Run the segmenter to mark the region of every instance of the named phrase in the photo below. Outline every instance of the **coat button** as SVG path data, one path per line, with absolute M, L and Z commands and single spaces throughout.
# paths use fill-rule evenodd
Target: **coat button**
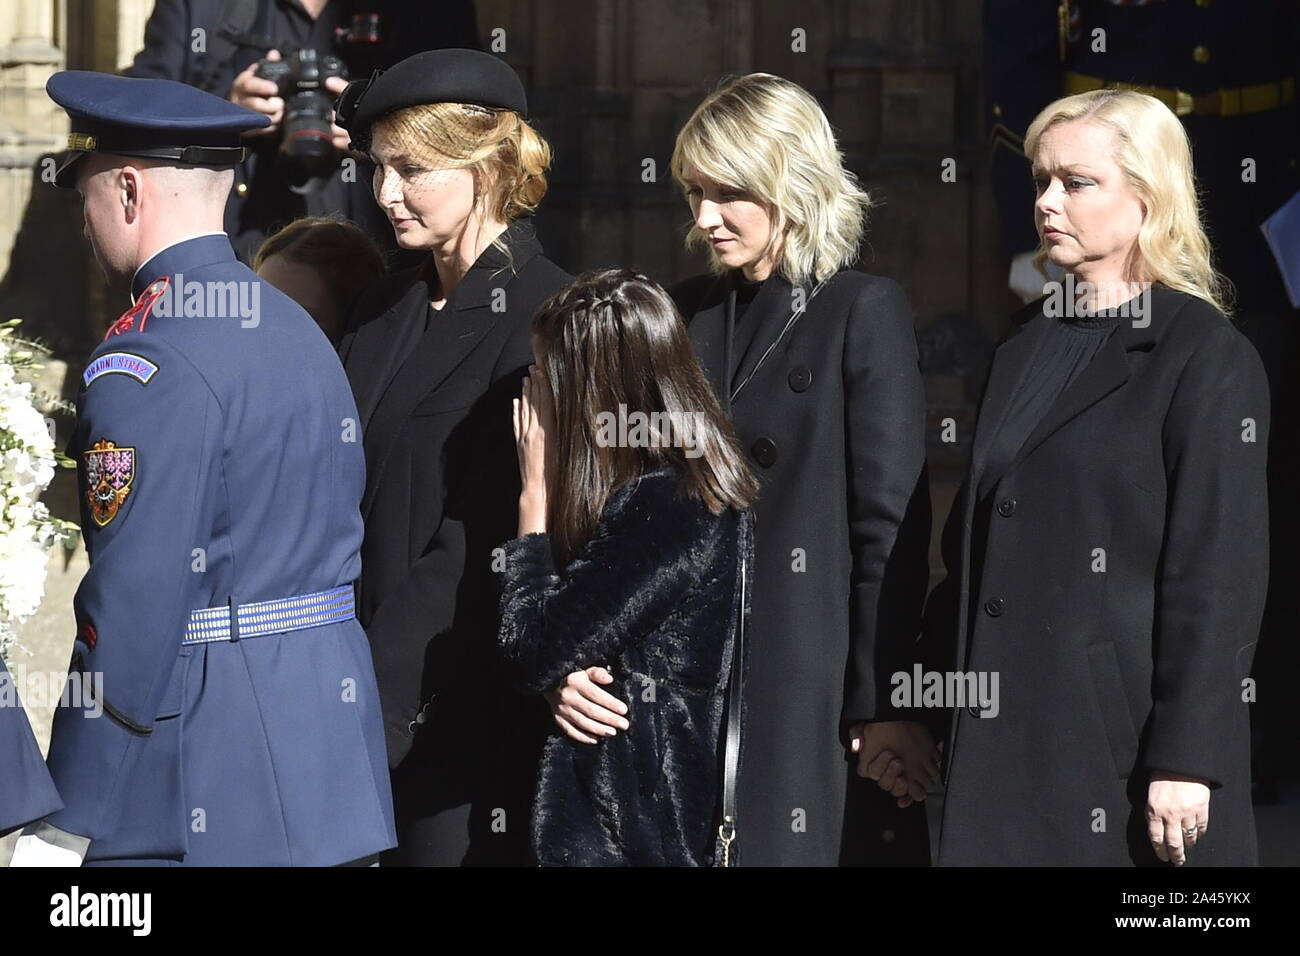
M 777 456 L 777 449 L 773 440 L 765 436 L 755 441 L 751 449 L 751 453 L 754 459 L 765 468 L 769 468 L 775 463 Z
M 790 370 L 788 377 L 788 382 L 791 389 L 796 392 L 802 392 L 808 389 L 812 382 L 812 375 L 811 371 L 807 366 L 799 365 Z
M 241 197 L 245 196 L 248 192 L 248 187 L 247 183 L 241 182 L 236 185 L 235 190 L 236 194 Z
M 984 606 L 986 612 L 989 616 L 996 617 L 1000 616 L 1004 610 L 1004 601 L 1000 598 L 995 598 L 988 599 Z
M 1195 62 L 1199 64 L 1206 64 L 1210 59 L 1210 50 L 1205 45 L 1197 45 L 1194 49 L 1192 55 Z
M 1017 505 L 1016 499 L 1012 498 L 1006 498 L 999 502 L 997 506 L 998 513 L 1004 517 L 1009 517 L 1013 515 L 1016 509 Z

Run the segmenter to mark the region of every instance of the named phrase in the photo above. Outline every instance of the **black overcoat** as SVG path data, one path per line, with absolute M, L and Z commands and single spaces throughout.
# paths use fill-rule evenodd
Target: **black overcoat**
M 531 360 L 531 320 L 537 307 L 571 278 L 544 256 L 527 220 L 520 220 L 503 234 L 509 258 L 490 245 L 466 274 L 441 310 L 430 314 L 429 272 L 419 268 L 389 277 L 358 302 L 340 348 L 364 428 L 367 480 L 362 507 L 366 525 L 358 610 L 371 642 L 382 700 L 397 811 L 400 863 L 513 863 L 527 860 L 527 813 L 547 708 L 541 698 L 523 698 L 506 690 L 495 654 L 498 588 L 492 551 L 516 535 L 519 479 L 510 405 Z
M 925 628 L 928 668 L 998 674 L 997 716 L 980 717 L 961 707 L 951 710 L 940 860 L 945 865 L 1157 864 L 1146 837 L 1144 806 L 1152 768 L 1211 780 L 1209 831 L 1187 855 L 1191 864 L 1250 864 L 1257 858 L 1250 792 L 1247 686 L 1267 583 L 1268 527 L 1265 469 L 1270 399 L 1258 353 L 1221 313 L 1200 299 L 1155 285 L 1149 316 L 1122 320 L 1101 349 L 1055 403 L 999 479 L 981 521 L 973 499 L 993 432 L 1049 318 L 1041 300 L 1024 310 L 995 354 L 975 428 L 972 465 L 942 535 L 948 574 L 929 597 Z M 978 591 L 969 584 L 981 553 L 983 568 Z
M 929 864 L 928 835 L 923 805 L 900 810 L 872 781 L 857 777 L 846 755 L 844 727 L 854 720 L 889 719 L 889 677 L 914 650 L 928 578 L 929 497 L 925 473 L 925 406 L 912 313 L 902 289 L 893 281 L 848 270 L 835 274 L 813 298 L 782 338 L 796 301 L 793 287 L 777 275 L 765 281 L 737 326 L 732 347 L 739 358 L 738 372 L 727 383 L 727 314 L 733 275 L 689 279 L 674 291 L 697 351 L 725 405 L 728 397 L 736 431 L 762 482 L 755 513 L 755 581 L 745 697 L 746 726 L 738 798 L 740 865 Z

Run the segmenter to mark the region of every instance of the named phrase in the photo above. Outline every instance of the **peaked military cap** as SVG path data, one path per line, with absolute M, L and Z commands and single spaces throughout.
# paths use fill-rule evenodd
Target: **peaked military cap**
M 183 83 L 162 79 L 126 77 L 89 71 L 62 71 L 49 78 L 45 89 L 52 100 L 67 112 L 72 126 L 67 149 L 56 173 L 55 184 L 68 189 L 76 184 L 75 164 L 90 151 L 154 159 L 168 159 L 181 163 L 218 167 L 237 165 L 244 157 L 241 134 L 270 125 L 270 118 Z

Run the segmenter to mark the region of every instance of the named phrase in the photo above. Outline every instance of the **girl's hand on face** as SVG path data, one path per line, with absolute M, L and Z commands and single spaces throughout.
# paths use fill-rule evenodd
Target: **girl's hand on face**
M 554 430 L 554 407 L 549 384 L 542 369 L 531 364 L 528 377 L 523 378 L 521 396 L 513 402 L 513 421 L 521 479 L 520 516 L 519 534 L 545 532 L 548 488 L 553 470 L 551 462 Z

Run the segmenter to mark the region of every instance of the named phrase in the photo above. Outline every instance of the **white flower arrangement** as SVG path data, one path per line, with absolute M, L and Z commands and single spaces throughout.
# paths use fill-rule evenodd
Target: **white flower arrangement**
M 36 394 L 27 378 L 42 367 L 35 359 L 40 347 L 15 335 L 19 320 L 0 323 L 0 654 L 7 656 L 17 646 L 16 627 L 37 610 L 43 600 L 48 550 L 57 542 L 72 546 L 79 526 L 52 516 L 39 499 L 54 477 L 56 467 L 75 467 L 75 463 L 56 451 L 52 428 L 38 406 L 68 408 L 65 403 Z

